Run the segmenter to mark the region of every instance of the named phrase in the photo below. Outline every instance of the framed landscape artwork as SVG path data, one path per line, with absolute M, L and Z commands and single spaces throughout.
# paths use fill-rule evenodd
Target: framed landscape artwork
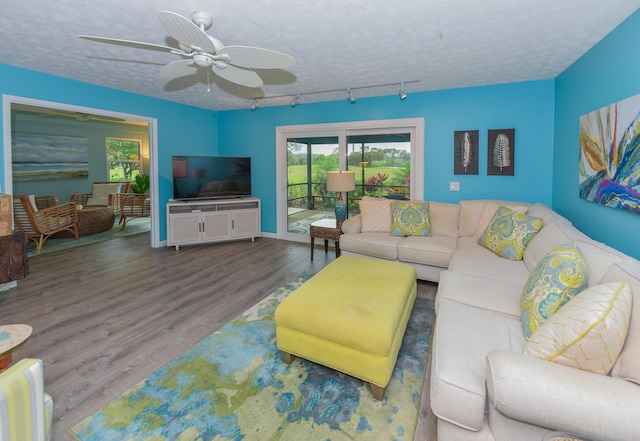
M 78 137 L 54 135 L 46 135 L 23 133 L 13 133 L 12 138 L 12 164 L 13 180 L 18 181 L 64 180 L 88 176 L 88 165 L 89 161 L 88 148 L 88 139 L 84 137 Z
M 640 95 L 636 95 L 581 116 L 579 138 L 580 149 L 579 166 L 579 196 L 584 199 L 610 207 L 630 211 L 640 215 Z
M 515 129 L 499 129 L 488 131 L 488 142 L 487 147 L 488 151 L 487 170 L 487 175 L 493 175 L 514 176 L 515 152 Z
M 478 175 L 478 150 L 479 130 L 471 130 L 467 131 L 454 131 L 454 174 Z

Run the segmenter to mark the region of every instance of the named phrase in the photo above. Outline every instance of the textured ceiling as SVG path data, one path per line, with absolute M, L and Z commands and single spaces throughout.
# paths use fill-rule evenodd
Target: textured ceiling
M 0 0 L 0 62 L 24 68 L 213 110 L 248 108 L 255 98 L 263 98 L 259 106 L 287 105 L 295 94 L 302 94 L 301 103 L 346 99 L 346 88 L 353 88 L 357 98 L 396 94 L 402 81 L 420 81 L 406 85 L 407 92 L 424 91 L 554 78 L 640 7 L 640 0 L 349 0 L 111 0 L 101 2 L 82 0 Z M 77 38 L 81 34 L 132 40 L 162 45 L 176 45 L 162 30 L 158 17 L 161 10 L 169 10 L 190 18 L 193 11 L 204 11 L 213 14 L 213 26 L 206 32 L 228 45 L 256 46 L 287 53 L 296 59 L 295 65 L 285 70 L 258 70 L 266 85 L 258 89 L 237 86 L 212 75 L 209 93 L 205 74 L 167 81 L 158 75 L 161 66 L 181 58 L 173 54 L 93 42 Z M 395 85 L 383 87 L 367 87 L 390 83 Z M 314 93 L 337 89 L 341 91 L 330 93 Z

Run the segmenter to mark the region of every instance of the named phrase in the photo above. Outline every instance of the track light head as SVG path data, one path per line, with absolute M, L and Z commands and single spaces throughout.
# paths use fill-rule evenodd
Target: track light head
M 250 110 L 253 111 L 257 110 L 259 107 L 259 99 L 258 101 L 257 97 L 250 107 Z
M 300 95 L 298 94 L 291 100 L 290 104 L 292 108 L 294 108 L 300 104 Z
M 347 98 L 350 103 L 353 104 L 356 102 L 356 99 L 351 89 L 348 89 L 347 92 Z
M 400 100 L 404 100 L 407 96 L 405 89 L 404 82 L 402 82 L 401 85 L 399 93 L 399 96 Z

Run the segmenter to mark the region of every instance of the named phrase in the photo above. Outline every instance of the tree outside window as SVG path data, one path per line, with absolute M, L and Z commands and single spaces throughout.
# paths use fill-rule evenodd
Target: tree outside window
M 141 140 L 125 139 L 111 138 L 107 138 L 107 162 L 110 182 L 133 181 L 137 175 L 143 172 L 142 167 L 142 163 L 141 148 L 142 144 Z

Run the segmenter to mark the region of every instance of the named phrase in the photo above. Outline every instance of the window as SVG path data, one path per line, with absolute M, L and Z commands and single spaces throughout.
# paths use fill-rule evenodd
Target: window
M 129 181 L 133 181 L 137 175 L 143 172 L 142 167 L 142 157 L 141 153 L 142 145 L 142 140 L 111 138 L 107 138 L 106 142 L 107 154 L 107 162 L 109 181 L 114 182 Z

